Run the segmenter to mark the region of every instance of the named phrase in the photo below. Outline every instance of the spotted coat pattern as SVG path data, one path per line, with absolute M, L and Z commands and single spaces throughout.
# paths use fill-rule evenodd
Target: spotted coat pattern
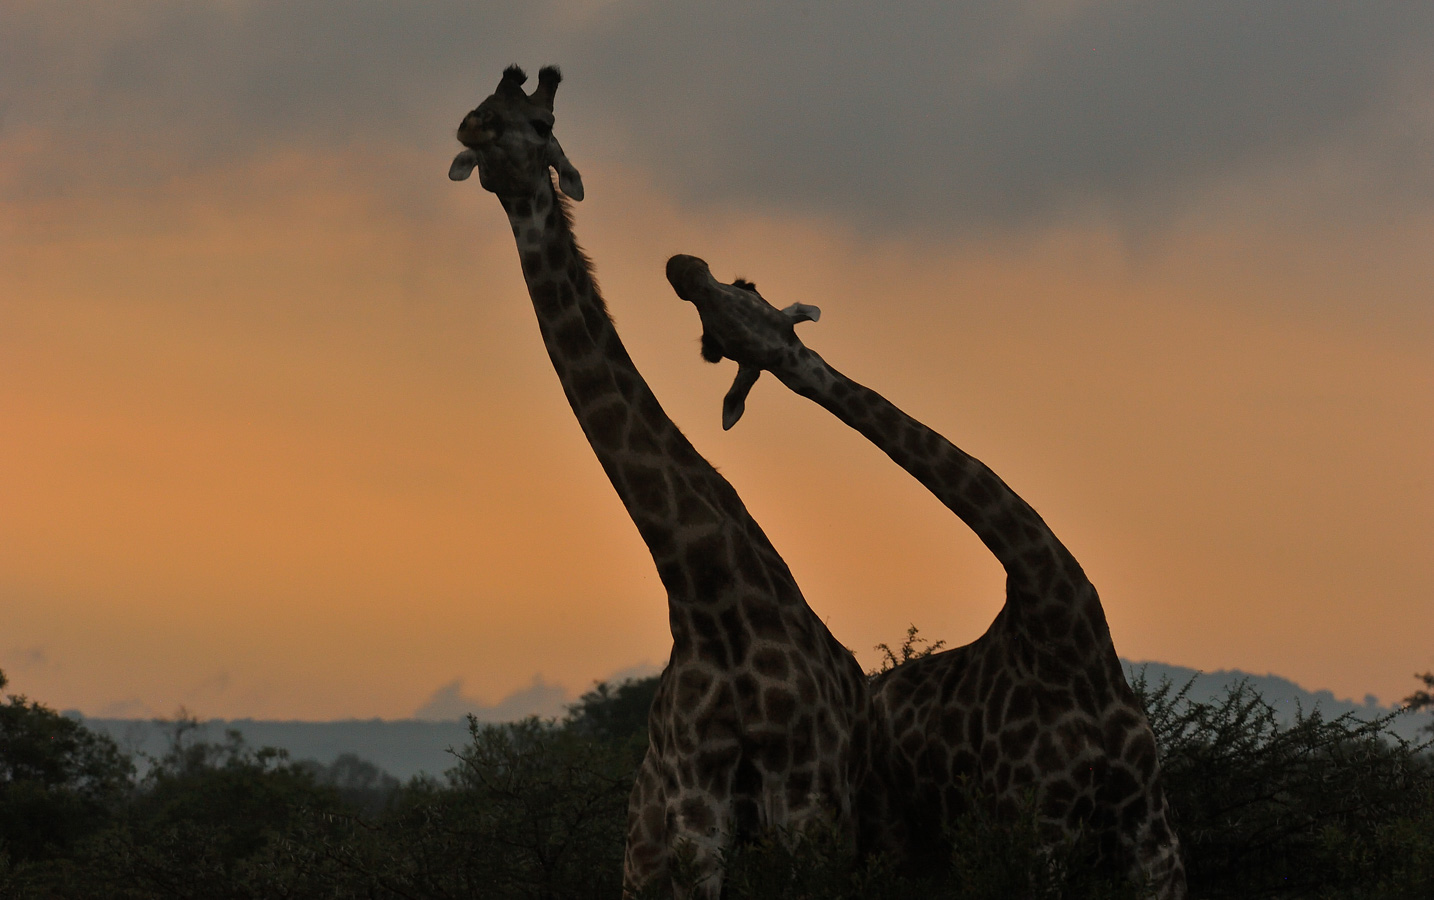
M 1034 801 L 1040 827 L 1051 843 L 1079 832 L 1095 837 L 1102 863 L 1123 872 L 1163 900 L 1185 897 L 1185 871 L 1162 787 L 1156 741 L 1141 706 L 1125 680 L 1096 590 L 1078 563 L 1038 514 L 990 469 L 871 390 L 840 374 L 796 337 L 791 317 L 770 307 L 749 283 L 726 285 L 715 280 L 703 260 L 679 256 L 668 262 L 668 275 L 680 297 L 696 304 L 703 323 L 706 354 L 736 359 L 744 371 L 733 390 L 745 394 L 761 370 L 773 372 L 788 388 L 820 404 L 885 452 L 966 523 L 1001 562 L 1007 573 L 1007 602 L 985 634 L 971 644 L 906 663 L 878 677 L 873 687 L 873 723 L 887 755 L 884 772 L 898 813 L 891 823 L 906 851 L 918 862 L 938 851 L 940 832 L 973 802 L 987 803 L 998 815 L 1015 816 L 1028 797 Z
M 624 877 L 629 894 L 648 886 L 670 892 L 674 850 L 688 847 L 697 882 L 693 895 L 716 898 L 722 889 L 721 855 L 734 839 L 766 827 L 801 828 L 819 818 L 850 827 L 854 799 L 866 772 L 870 731 L 867 680 L 856 661 L 808 607 L 788 568 L 727 481 L 700 456 L 662 409 L 620 341 L 592 276 L 589 262 L 576 244 L 564 195 L 580 200 L 582 181 L 552 136 L 552 100 L 559 78 L 556 69 L 545 67 L 531 96 L 522 91 L 523 73 L 514 66 L 506 71 L 497 91 L 464 118 L 457 135 L 466 148 L 456 157 L 449 177 L 464 179 L 476 168 L 484 187 L 497 194 L 509 219 L 545 347 L 582 430 L 649 550 L 666 593 L 673 646 L 649 716 L 649 746 L 631 795 Z

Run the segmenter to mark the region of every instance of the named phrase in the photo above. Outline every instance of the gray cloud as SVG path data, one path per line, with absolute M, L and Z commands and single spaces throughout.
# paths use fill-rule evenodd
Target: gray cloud
M 725 5 L 708 7 L 703 15 L 664 9 L 647 28 L 675 39 L 660 44 L 623 29 L 602 51 L 617 80 L 649 85 L 639 104 L 611 99 L 633 118 L 634 151 L 689 191 L 811 205 L 879 223 L 909 217 L 959 222 L 1037 218 L 1089 203 L 1122 209 L 1188 190 L 1189 186 L 1372 129 L 1408 65 L 1434 37 L 1434 8 L 1394 3 L 1346 4 L 1203 2 L 1174 4 L 1088 3 L 831 5 L 807 10 L 789 5 L 760 12 Z M 704 163 L 682 169 L 662 164 L 661 157 Z
M 514 691 L 496 703 L 489 705 L 463 694 L 462 681 L 457 679 L 436 689 L 427 701 L 414 713 L 413 718 L 423 720 L 456 720 L 471 714 L 479 721 L 492 722 L 515 721 L 529 716 L 560 717 L 566 712 L 566 705 L 572 701 L 563 687 L 546 682 L 540 675 L 535 675 L 532 682 L 528 687 Z
M 1434 42 L 1434 6 L 1386 0 L 1356 4 L 1217 0 L 1168 4 L 1062 1 L 725 4 L 642 2 L 519 4 L 442 2 L 419 5 L 325 0 L 193 4 L 175 1 L 134 7 L 99 2 L 9 6 L 0 15 L 0 139 L 25 133 L 39 148 L 3 189 L 9 195 L 71 191 L 77 181 L 141 184 L 179 169 L 219 167 L 283 145 L 400 144 L 446 153 L 459 114 L 490 89 L 503 64 L 561 62 L 571 75 L 559 109 L 573 155 L 606 154 L 646 168 L 691 203 L 764 203 L 843 216 L 860 227 L 906 221 L 964 226 L 1036 224 L 1093 209 L 1122 215 L 1157 216 L 1213 184 L 1248 170 L 1293 165 L 1326 147 L 1339 147 L 1351 181 L 1375 204 L 1388 196 L 1432 198 L 1426 141 L 1430 71 L 1422 56 Z
M 535 674 L 529 686 L 514 691 L 493 704 L 487 704 L 464 694 L 462 679 L 456 679 L 437 688 L 425 703 L 414 713 L 413 718 L 423 720 L 448 721 L 460 719 L 472 713 L 480 722 L 504 722 L 515 721 L 529 716 L 560 717 L 566 715 L 568 706 L 577 699 L 561 686 L 547 682 L 541 674 Z M 659 674 L 663 668 L 647 661 L 618 670 L 600 681 L 617 686 L 629 680 L 646 678 Z
M 47 668 L 51 663 L 48 653 L 44 647 L 37 645 L 25 647 L 12 647 L 5 655 L 6 666 L 0 667 L 0 671 L 7 668 L 22 672 Z
M 506 3 L 484 9 L 462 3 L 407 4 L 300 2 L 239 2 L 223 4 L 156 3 L 120 12 L 103 3 L 72 3 L 56 14 L 48 5 L 0 12 L 0 34 L 0 79 L 11 88 L 2 100 L 4 135 L 40 133 L 48 145 L 21 191 L 60 192 L 78 178 L 140 184 L 180 171 L 221 167 L 278 146 L 412 143 L 414 138 L 451 143 L 450 127 L 437 132 L 429 114 L 439 105 L 453 123 L 479 88 L 470 82 L 475 58 L 496 66 L 483 44 L 497 42 L 512 29 Z M 465 33 L 480 36 L 472 56 L 465 49 Z

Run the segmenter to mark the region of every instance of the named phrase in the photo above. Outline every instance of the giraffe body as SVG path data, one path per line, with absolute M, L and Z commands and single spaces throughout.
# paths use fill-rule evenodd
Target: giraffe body
M 624 877 L 628 893 L 650 886 L 669 891 L 674 849 L 689 845 L 697 880 L 696 895 L 715 898 L 721 893 L 721 854 L 734 838 L 763 827 L 799 828 L 822 816 L 849 825 L 853 803 L 866 770 L 870 729 L 867 684 L 859 665 L 806 604 L 788 568 L 727 481 L 700 456 L 665 413 L 627 354 L 594 283 L 588 261 L 576 244 L 564 196 L 581 199 L 582 180 L 552 136 L 552 100 L 559 78 L 556 68 L 544 68 L 532 95 L 523 92 L 523 71 L 510 66 L 496 92 L 465 117 L 457 132 L 465 148 L 454 160 L 449 177 L 460 181 L 477 169 L 483 187 L 497 194 L 508 216 L 545 346 L 578 422 L 652 556 L 667 596 L 673 647 L 649 716 L 649 746 L 631 795 Z
M 668 276 L 679 296 L 695 304 L 703 321 L 705 356 L 726 356 L 740 363 L 738 380 L 724 405 L 724 423 L 730 427 L 732 394 L 746 395 L 760 370 L 770 371 L 794 391 L 819 403 L 886 452 L 974 530 L 1007 570 L 1007 601 L 986 634 L 971 644 L 906 663 L 880 676 L 873 685 L 873 726 L 886 755 L 885 776 L 894 809 L 891 823 L 908 852 L 918 859 L 935 851 L 942 824 L 953 822 L 972 796 L 1010 817 L 1030 795 L 1047 841 L 1086 831 L 1097 839 L 1103 861 L 1145 884 L 1161 900 L 1185 897 L 1184 870 L 1161 784 L 1157 747 L 1150 726 L 1120 667 L 1097 592 L 1074 558 L 1037 513 L 988 468 L 877 394 L 836 371 L 796 337 L 792 315 L 776 311 L 749 286 L 716 282 L 703 260 L 679 255 L 668 262 Z

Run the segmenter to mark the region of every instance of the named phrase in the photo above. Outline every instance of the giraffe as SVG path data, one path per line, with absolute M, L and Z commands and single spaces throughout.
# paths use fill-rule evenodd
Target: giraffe
M 513 65 L 505 70 L 496 91 L 463 118 L 456 135 L 464 147 L 450 166 L 450 178 L 463 181 L 476 167 L 482 187 L 496 194 L 509 220 L 543 342 L 582 431 L 647 547 L 667 596 L 673 645 L 649 715 L 649 744 L 631 793 L 624 864 L 625 892 L 674 893 L 674 853 L 683 852 L 684 870 L 696 880 L 691 896 L 717 898 L 722 888 L 721 857 L 734 840 L 764 828 L 802 829 L 820 819 L 848 829 L 869 756 L 869 694 L 862 668 L 807 605 L 790 571 L 729 483 L 695 450 L 664 411 L 624 348 L 573 232 L 569 201 L 583 198 L 582 180 L 553 135 L 553 98 L 561 77 L 557 67 L 543 67 L 533 93 L 524 92 L 525 72 Z
M 740 418 L 746 394 L 763 370 L 770 371 L 790 389 L 827 409 L 890 456 L 968 525 L 999 560 L 1007 572 L 1007 601 L 985 634 L 968 645 L 910 661 L 877 677 L 873 684 L 873 725 L 888 753 L 892 794 L 902 805 L 908 852 L 918 859 L 935 851 L 931 838 L 964 810 L 975 792 L 1001 816 L 1012 817 L 1029 794 L 1044 838 L 1052 842 L 1081 831 L 1095 837 L 1102 862 L 1140 884 L 1161 900 L 1185 897 L 1184 869 L 1163 790 L 1154 734 L 1121 669 L 1097 592 L 1076 560 L 1032 507 L 980 462 L 876 393 L 836 371 L 796 336 L 794 323 L 818 317 L 818 309 L 799 304 L 778 312 L 747 282 L 719 283 L 702 259 L 678 255 L 668 261 L 667 275 L 678 296 L 696 305 L 703 326 L 702 349 L 708 362 L 730 357 L 739 363 L 739 376 L 724 401 L 724 428 L 729 428 Z

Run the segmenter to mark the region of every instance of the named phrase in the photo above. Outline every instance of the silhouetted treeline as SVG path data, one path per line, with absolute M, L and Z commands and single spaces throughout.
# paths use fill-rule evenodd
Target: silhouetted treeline
M 443 779 L 419 778 L 403 784 L 351 754 L 329 765 L 289 761 L 281 751 L 249 748 L 236 731 L 219 743 L 201 739 L 192 722 L 174 722 L 169 749 L 140 776 L 111 740 L 20 696 L 0 704 L 0 898 L 616 898 L 619 894 L 627 793 L 646 744 L 645 721 L 656 678 L 599 687 L 579 700 L 564 720 L 470 726 L 470 738 Z M 1287 725 L 1248 688 L 1235 688 L 1219 702 L 1192 702 L 1171 684 L 1138 685 L 1158 736 L 1195 898 L 1428 898 L 1434 896 L 1434 765 L 1427 751 L 1389 733 L 1388 722 L 1309 714 Z M 1051 854 L 1038 845 L 1033 821 L 997 822 L 975 813 L 950 831 L 950 868 L 933 880 L 911 881 L 883 858 L 856 858 L 841 835 L 814 833 L 795 843 L 770 834 L 735 850 L 728 862 L 727 896 L 734 898 L 895 898 L 1132 897 L 1132 886 L 1104 881 L 1088 868 L 1080 842 Z

